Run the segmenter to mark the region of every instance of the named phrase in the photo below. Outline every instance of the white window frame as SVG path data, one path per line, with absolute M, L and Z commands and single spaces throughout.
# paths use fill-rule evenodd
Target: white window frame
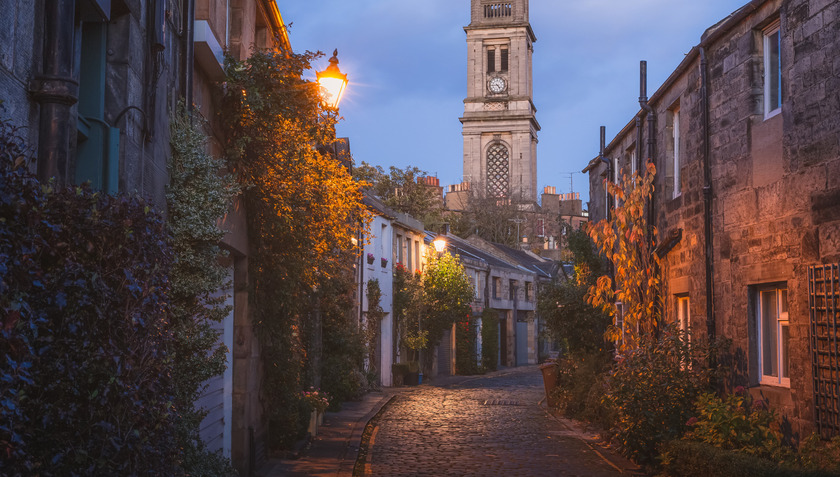
M 690 330 L 690 299 L 689 295 L 676 295 L 676 322 L 680 331 L 686 332 Z
M 777 115 L 781 112 L 782 104 L 782 100 L 781 96 L 782 90 L 781 55 L 781 43 L 780 22 L 777 20 L 762 32 L 763 38 L 763 62 L 764 116 L 765 120 Z M 779 49 L 777 65 L 772 64 L 771 47 L 774 35 L 778 35 L 776 40 Z M 771 95 L 772 82 L 771 80 L 774 76 L 778 79 L 778 96 Z M 772 110 L 773 99 L 778 99 L 778 105 Z
M 624 310 L 623 303 L 619 301 L 615 302 L 616 312 L 614 318 L 614 324 L 617 329 L 620 330 L 620 339 L 614 342 L 616 346 L 621 346 L 625 344 L 625 337 L 624 314 Z
M 673 173 L 674 181 L 673 198 L 681 196 L 680 167 L 680 107 L 676 106 L 672 110 L 673 125 L 672 129 L 673 149 Z
M 613 176 L 612 180 L 614 184 L 619 185 L 620 185 L 620 174 L 619 159 L 620 158 L 616 157 L 612 159 L 612 164 Z
M 758 362 L 759 382 L 763 385 L 790 387 L 789 364 L 787 368 L 788 375 L 784 377 L 785 361 L 789 361 L 790 338 L 789 333 L 788 297 L 786 284 L 759 288 L 756 292 L 756 319 Z M 768 337 L 764 327 L 765 316 L 768 312 L 775 315 L 769 318 L 773 321 L 770 328 L 775 335 L 769 339 L 775 339 L 775 343 L 771 345 L 775 352 L 775 357 L 765 357 L 764 344 Z M 767 358 L 775 362 L 775 371 L 777 375 L 765 374 L 765 365 Z M 764 306 L 764 297 L 771 299 L 772 309 L 764 309 L 771 306 Z M 787 347 L 784 342 L 785 328 L 787 332 Z

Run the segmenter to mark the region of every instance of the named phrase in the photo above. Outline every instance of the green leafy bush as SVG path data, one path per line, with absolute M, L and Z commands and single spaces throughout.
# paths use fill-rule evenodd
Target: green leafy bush
M 840 436 L 836 436 L 828 441 L 823 441 L 817 433 L 813 433 L 806 438 L 802 442 L 799 449 L 799 461 L 804 468 L 814 470 L 824 470 L 835 474 L 840 475 Z
M 736 477 L 829 477 L 838 475 L 836 471 L 826 470 L 805 470 L 777 464 L 770 460 L 756 456 L 734 451 L 724 450 L 702 442 L 682 440 L 675 440 L 663 446 L 662 470 L 665 475 L 678 477 L 685 476 Z
M 458 256 L 454 256 L 445 252 L 440 258 L 431 257 L 423 276 L 423 307 L 422 328 L 429 333 L 429 341 L 427 346 L 430 348 L 439 344 L 444 332 L 452 327 L 453 323 L 463 318 L 469 316 L 471 303 L 474 295 L 474 289 Z M 431 357 L 431 352 L 426 354 Z
M 461 321 L 458 321 L 455 326 L 456 354 L 456 373 L 460 375 L 471 375 L 481 373 L 478 363 L 477 350 L 477 325 L 475 316 L 471 316 Z
M 687 335 L 670 327 L 665 328 L 659 338 L 641 335 L 639 348 L 627 351 L 614 366 L 609 381 L 608 393 L 605 398 L 616 411 L 615 429 L 617 438 L 625 455 L 642 464 L 653 464 L 662 444 L 683 435 L 687 428 L 686 423 L 694 414 L 694 404 L 701 393 L 707 391 L 715 371 L 704 366 L 709 362 L 709 355 L 718 349 L 721 345 L 709 345 L 695 339 L 690 345 Z
M 323 356 L 320 369 L 321 377 L 320 388 L 331 396 L 330 410 L 335 411 L 339 410 L 342 402 L 359 399 L 362 394 L 371 388 L 367 375 L 363 372 L 366 349 L 363 331 L 357 326 L 358 318 L 352 313 L 355 287 L 351 276 L 337 275 L 325 285 L 321 304 L 323 325 L 322 326 Z M 308 366 L 312 366 L 311 361 Z
M 494 310 L 486 308 L 481 313 L 482 327 L 481 331 L 482 337 L 482 364 L 485 370 L 496 370 L 497 368 L 499 349 L 499 320 L 498 313 Z
M 783 446 L 782 435 L 776 413 L 767 407 L 763 401 L 754 399 L 740 386 L 733 392 L 722 399 L 713 393 L 702 393 L 696 401 L 696 417 L 691 417 L 687 423 L 691 429 L 685 434 L 685 439 L 700 441 L 725 450 L 736 450 L 743 453 L 772 459 L 776 461 L 791 460 L 792 449 Z
M 24 143 L 8 125 L 0 121 L 0 317 L 2 321 L 0 353 L 0 467 L 5 475 L 178 475 L 184 473 L 176 433 L 179 411 L 174 405 L 173 359 L 166 352 L 176 344 L 169 324 L 168 277 L 172 258 L 165 221 L 139 199 L 94 193 L 85 187 L 67 188 L 40 183 L 26 170 Z
M 550 337 L 560 343 L 568 353 L 580 355 L 602 351 L 610 347 L 604 337 L 612 318 L 600 309 L 588 304 L 586 299 L 590 286 L 594 285 L 596 279 L 603 269 L 602 261 L 595 252 L 591 241 L 584 231 L 578 230 L 568 232 L 569 247 L 574 259 L 575 266 L 573 275 L 567 277 L 563 280 L 555 281 L 542 288 L 538 298 L 538 312 L 544 321 Z
M 552 392 L 552 398 L 558 404 L 558 408 L 566 417 L 583 419 L 595 423 L 604 428 L 608 428 L 612 425 L 614 418 L 614 411 L 604 397 L 607 392 L 606 375 L 610 368 L 612 354 L 603 351 L 563 357 L 557 360 L 557 384 Z

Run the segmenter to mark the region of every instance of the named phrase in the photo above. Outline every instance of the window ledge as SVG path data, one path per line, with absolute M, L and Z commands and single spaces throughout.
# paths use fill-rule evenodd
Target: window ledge
M 224 64 L 224 54 L 223 49 L 216 38 L 209 23 L 205 20 L 196 20 L 194 27 L 194 51 L 196 61 L 204 72 L 214 81 L 222 81 L 225 76 L 223 64 Z
M 780 114 L 782 108 L 780 107 L 774 110 L 769 112 L 764 115 L 764 120 L 767 120 L 772 118 Z
M 790 390 L 790 385 L 789 378 L 783 379 L 780 381 L 776 378 L 769 378 L 773 380 L 762 379 L 759 383 L 758 387 L 764 387 L 782 390 Z

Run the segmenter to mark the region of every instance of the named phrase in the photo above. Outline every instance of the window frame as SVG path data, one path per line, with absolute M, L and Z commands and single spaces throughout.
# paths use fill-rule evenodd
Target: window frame
M 675 295 L 676 313 L 676 323 L 680 331 L 686 332 L 690 331 L 691 325 L 690 318 L 691 320 L 690 305 L 690 296 L 686 294 L 684 295 Z M 683 309 L 683 304 L 685 305 Z
M 755 297 L 755 318 L 759 384 L 780 387 L 790 388 L 790 370 L 789 365 L 790 335 L 788 291 L 786 284 L 776 284 L 772 285 L 757 287 Z M 764 312 L 763 297 L 767 294 L 774 294 L 775 320 L 773 328 L 774 337 L 776 376 L 769 374 L 765 374 L 765 358 L 764 343 L 766 338 L 764 330 Z M 784 328 L 787 328 L 787 344 L 784 338 Z M 783 375 L 787 366 L 787 376 Z
M 486 71 L 488 74 L 496 72 L 496 54 L 495 47 L 488 47 L 486 51 L 486 58 L 487 66 Z
M 763 56 L 763 88 L 764 98 L 763 102 L 764 110 L 764 120 L 768 119 L 780 114 L 782 107 L 782 81 L 781 34 L 780 21 L 776 20 L 762 31 Z M 772 38 L 777 35 L 776 45 L 778 49 L 777 54 L 777 61 L 775 65 L 771 64 L 773 59 L 771 55 Z M 772 95 L 772 79 L 776 77 L 778 91 L 776 95 Z M 778 103 L 775 108 L 771 109 L 774 98 Z

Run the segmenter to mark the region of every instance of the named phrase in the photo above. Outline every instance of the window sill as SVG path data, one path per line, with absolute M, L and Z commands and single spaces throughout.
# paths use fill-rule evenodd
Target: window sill
M 780 114 L 781 112 L 781 107 L 778 108 L 764 115 L 764 119 L 765 121 L 774 117 Z
M 779 389 L 790 390 L 790 383 L 789 378 L 783 379 L 780 381 L 776 378 L 761 378 L 763 379 L 759 382 L 759 386 L 764 386 Z

